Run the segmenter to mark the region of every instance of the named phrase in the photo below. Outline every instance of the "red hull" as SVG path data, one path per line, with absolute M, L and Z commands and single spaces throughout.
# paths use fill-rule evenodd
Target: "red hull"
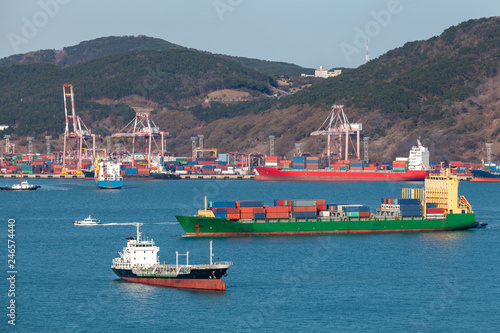
M 410 170 L 405 172 L 383 171 L 343 171 L 327 169 L 329 170 L 312 170 L 302 169 L 298 170 L 294 169 L 286 170 L 281 170 L 275 167 L 256 167 L 255 169 L 257 173 L 254 180 L 275 181 L 423 181 L 429 175 L 429 171 L 421 170 L 416 171 Z
M 382 230 L 343 230 L 321 231 L 308 231 L 286 232 L 253 232 L 249 233 L 245 232 L 235 233 L 231 232 L 223 233 L 186 233 L 186 236 L 218 237 L 232 237 L 239 236 L 237 237 L 258 236 L 272 236 L 295 235 L 311 235 L 334 234 L 362 234 L 385 233 L 417 232 L 426 232 L 447 231 L 464 230 L 469 228 L 442 228 L 438 229 L 434 228 L 432 229 L 404 229 Z
M 226 287 L 225 282 L 219 279 L 180 279 L 158 278 L 141 278 L 121 277 L 126 281 L 145 284 L 159 286 L 176 288 L 187 289 L 192 289 L 215 290 L 224 291 Z

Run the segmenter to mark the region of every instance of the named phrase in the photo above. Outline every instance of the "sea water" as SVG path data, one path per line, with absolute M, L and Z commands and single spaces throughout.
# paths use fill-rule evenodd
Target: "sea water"
M 66 332 L 261 331 L 265 332 L 290 331 L 325 332 L 365 331 L 386 332 L 417 331 L 444 332 L 497 331 L 500 327 L 500 285 L 499 281 L 500 203 L 497 195 L 500 183 L 460 183 L 460 194 L 466 196 L 476 213 L 477 220 L 488 223 L 488 228 L 449 232 L 343 235 L 194 238 L 178 237 L 184 233 L 174 215 L 195 214 L 203 205 L 205 194 L 209 201 L 236 200 L 260 200 L 272 205 L 275 199 L 326 199 L 328 203 L 353 203 L 369 205 L 374 211 L 382 197 L 401 197 L 401 187 L 421 187 L 423 183 L 365 183 L 178 180 L 125 180 L 121 190 L 98 190 L 91 180 L 36 180 L 29 182 L 43 187 L 36 191 L 20 192 L 0 192 L 2 255 L 1 328 L 24 332 Z M 137 234 L 132 222 L 144 223 L 140 230 L 144 237 L 152 238 L 160 248 L 160 262 L 175 263 L 175 251 L 189 251 L 189 263 L 209 263 L 209 241 L 214 240 L 214 259 L 235 263 L 227 272 L 225 293 L 171 289 L 119 281 L 110 268 L 112 260 L 126 244 L 126 238 Z M 15 226 L 15 297 L 9 296 L 8 242 L 9 222 Z M 102 221 L 103 225 L 90 227 L 74 226 L 72 222 L 89 216 Z M 15 299 L 15 326 L 9 324 L 9 304 Z M 11 184 L 16 180 L 0 180 L 2 186 Z

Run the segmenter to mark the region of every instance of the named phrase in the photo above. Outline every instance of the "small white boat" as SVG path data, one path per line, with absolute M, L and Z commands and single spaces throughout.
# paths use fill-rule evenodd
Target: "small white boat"
M 0 186 L 0 190 L 11 191 L 20 191 L 35 190 L 41 187 L 38 185 L 30 185 L 27 180 L 23 180 L 22 173 L 21 175 L 21 179 L 19 184 L 15 184 L 10 187 L 9 186 L 1 187 Z
M 99 221 L 95 219 L 91 218 L 90 214 L 89 217 L 88 217 L 83 220 L 73 222 L 74 225 L 85 226 L 101 225 L 100 220 Z

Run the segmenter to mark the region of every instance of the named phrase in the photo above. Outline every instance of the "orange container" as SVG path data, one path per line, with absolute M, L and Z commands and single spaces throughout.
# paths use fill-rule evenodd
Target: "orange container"
M 317 211 L 317 207 L 315 206 L 294 206 L 293 209 L 294 212 L 315 212 Z
M 289 210 L 290 212 L 290 207 L 286 206 L 276 206 L 272 207 L 265 207 L 266 213 L 284 213 L 288 214 Z

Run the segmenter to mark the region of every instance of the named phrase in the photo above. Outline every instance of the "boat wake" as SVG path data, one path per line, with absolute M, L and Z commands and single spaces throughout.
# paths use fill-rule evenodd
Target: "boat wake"
M 137 223 L 146 224 L 150 224 L 169 225 L 173 225 L 180 224 L 177 222 L 124 222 L 122 223 L 102 223 L 99 225 L 104 226 L 128 226 L 132 225 L 136 227 Z

